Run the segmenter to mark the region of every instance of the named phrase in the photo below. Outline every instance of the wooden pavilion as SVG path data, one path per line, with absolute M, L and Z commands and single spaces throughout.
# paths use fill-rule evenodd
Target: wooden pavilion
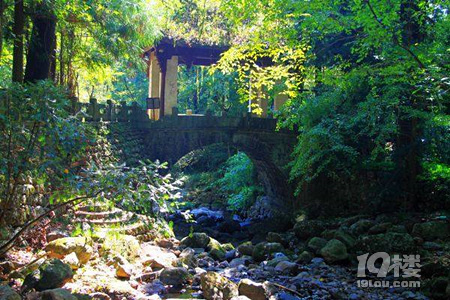
M 143 54 L 143 58 L 147 63 L 148 67 L 149 87 L 147 102 L 147 108 L 149 116 L 152 120 L 157 120 L 161 117 L 178 114 L 177 109 L 178 83 L 177 84 L 178 70 L 178 64 L 184 64 L 188 66 L 194 65 L 209 66 L 218 62 L 222 53 L 230 48 L 226 46 L 208 45 L 196 43 L 191 43 L 181 40 L 175 40 L 165 37 L 154 46 L 148 48 Z M 268 100 L 264 97 L 259 97 L 258 104 L 262 109 L 262 117 L 268 117 Z M 274 98 L 274 110 L 278 110 L 281 105 L 286 101 L 286 96 L 280 94 Z

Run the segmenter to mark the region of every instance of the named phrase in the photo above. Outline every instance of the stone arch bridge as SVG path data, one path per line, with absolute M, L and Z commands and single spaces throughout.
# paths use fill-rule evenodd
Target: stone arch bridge
M 228 117 L 176 115 L 162 118 L 158 121 L 141 120 L 136 122 L 132 120 L 126 124 L 127 129 L 120 134 L 122 140 L 135 137 L 134 143 L 140 143 L 140 157 L 152 160 L 166 161 L 173 164 L 190 152 L 214 144 L 221 143 L 235 148 L 247 154 L 253 162 L 266 194 L 272 200 L 271 205 L 278 206 L 282 208 L 291 208 L 293 204 L 293 194 L 285 167 L 289 161 L 291 153 L 296 141 L 296 133 L 288 130 L 276 130 L 276 119 L 249 117 L 236 118 Z M 136 142 L 136 132 L 139 137 Z M 123 121 L 115 124 L 123 124 Z

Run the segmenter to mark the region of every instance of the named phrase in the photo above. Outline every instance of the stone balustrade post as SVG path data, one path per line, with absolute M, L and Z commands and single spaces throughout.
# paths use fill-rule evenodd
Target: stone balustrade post
M 105 119 L 108 121 L 113 122 L 114 114 L 113 109 L 114 109 L 113 105 L 112 100 L 107 100 L 106 115 Z
M 90 103 L 89 108 L 89 114 L 91 118 L 91 121 L 99 121 L 100 117 L 99 116 L 99 110 L 97 100 L 96 98 L 91 98 L 89 102 Z
M 128 116 L 128 112 L 129 108 L 126 103 L 125 101 L 122 101 L 120 105 L 120 109 L 118 117 L 118 121 L 121 122 L 125 122 L 129 120 Z
M 177 117 L 179 113 L 178 108 L 175 106 L 173 106 L 172 109 L 172 116 Z

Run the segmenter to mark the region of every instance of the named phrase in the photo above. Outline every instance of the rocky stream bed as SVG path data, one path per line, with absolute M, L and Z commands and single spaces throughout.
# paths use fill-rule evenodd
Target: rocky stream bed
M 134 299 L 278 299 L 429 299 L 446 299 L 450 296 L 449 273 L 449 224 L 447 218 L 435 217 L 426 220 L 414 218 L 393 222 L 391 217 L 381 216 L 374 218 L 363 216 L 328 221 L 308 220 L 299 220 L 292 229 L 281 232 L 271 232 L 277 220 L 269 221 L 243 220 L 223 210 L 215 210 L 205 207 L 198 207 L 194 209 L 180 209 L 166 217 L 173 226 L 175 237 L 165 237 L 144 225 L 142 218 L 116 208 L 88 210 L 82 208 L 75 214 L 85 230 L 95 227 L 97 234 L 90 236 L 70 237 L 64 229 L 58 227 L 47 235 L 48 243 L 43 251 L 33 253 L 19 248 L 12 251 L 0 265 L 4 280 L 0 290 L 0 299 Z M 417 288 L 363 288 L 357 286 L 357 253 L 373 253 L 378 251 L 407 254 L 418 253 L 422 254 L 420 279 L 422 287 L 426 286 L 427 297 Z M 386 280 L 396 280 L 389 273 Z M 115 222 L 123 225 L 114 228 Z M 375 274 L 368 279 L 377 279 Z

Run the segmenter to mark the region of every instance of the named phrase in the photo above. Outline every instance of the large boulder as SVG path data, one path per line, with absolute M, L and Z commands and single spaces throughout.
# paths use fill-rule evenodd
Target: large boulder
M 429 241 L 437 239 L 445 239 L 450 237 L 450 223 L 443 221 L 430 221 L 423 223 L 418 223 L 414 224 L 412 232 L 413 236 L 419 236 L 425 240 Z
M 54 240 L 52 242 L 48 243 L 45 249 L 50 257 L 55 258 L 62 259 L 73 252 L 75 253 L 78 259 L 80 264 L 84 264 L 88 262 L 91 257 L 93 253 L 93 249 L 91 245 L 91 240 L 87 238 L 83 237 L 67 237 Z
M 185 283 L 189 280 L 190 276 L 190 275 L 187 269 L 182 267 L 173 267 L 169 268 L 165 268 L 161 273 L 160 276 L 160 281 L 165 284 L 168 285 L 172 285 L 177 286 L 181 285 Z
M 201 275 L 201 286 L 203 293 L 204 298 L 207 300 L 219 300 L 217 299 L 229 300 L 233 298 L 238 296 L 238 286 L 234 283 L 228 279 L 222 276 L 215 272 L 208 272 Z
M 348 257 L 347 249 L 344 243 L 336 239 L 331 239 L 333 240 L 328 241 L 326 245 L 320 251 L 320 253 L 323 257 L 327 263 L 334 263 L 346 260 Z
M 306 240 L 312 237 L 316 236 L 320 236 L 323 231 L 325 230 L 325 226 L 324 226 L 322 221 L 316 220 L 304 220 L 295 224 L 294 228 L 293 229 L 295 234 L 299 239 Z
M 59 288 L 63 286 L 66 282 L 72 279 L 73 275 L 71 267 L 58 259 L 51 259 L 40 266 L 39 269 L 33 272 L 26 277 L 23 284 L 25 290 L 34 288 L 38 291 Z
M 210 241 L 210 237 L 205 233 L 193 233 L 193 234 L 182 239 L 180 243 L 180 246 L 184 247 L 199 248 L 206 248 L 208 245 Z
M 253 300 L 265 300 L 269 298 L 268 291 L 264 283 L 257 283 L 249 279 L 242 279 L 239 283 L 238 288 L 240 296 L 241 295 L 247 296 L 249 298 Z
M 0 285 L 0 299 L 3 300 L 21 300 L 21 296 L 10 287 L 7 285 Z

